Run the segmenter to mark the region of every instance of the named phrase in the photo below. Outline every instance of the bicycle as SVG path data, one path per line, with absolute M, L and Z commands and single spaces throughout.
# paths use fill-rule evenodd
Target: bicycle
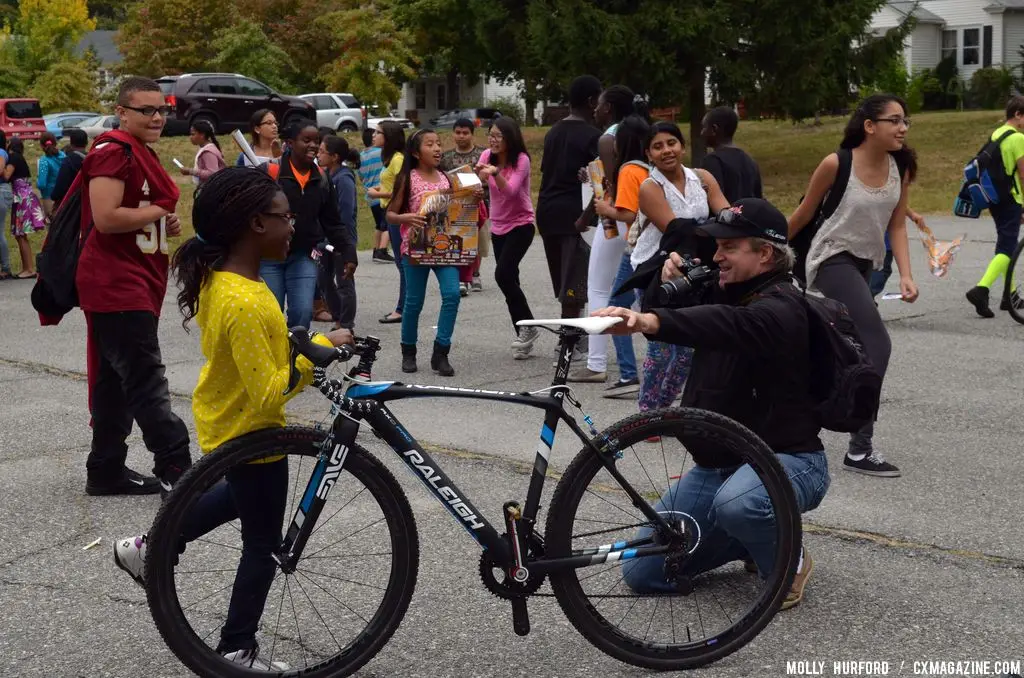
M 255 673 L 221 658 L 207 642 L 220 629 L 233 583 L 241 528 L 235 520 L 184 546 L 181 542 L 182 524 L 197 499 L 235 466 L 286 455 L 291 486 L 281 544 L 274 554 L 275 575 L 262 617 L 261 656 L 289 660 L 281 675 L 319 678 L 350 675 L 381 651 L 403 619 L 416 583 L 419 553 L 416 523 L 405 494 L 389 470 L 355 439 L 364 421 L 483 549 L 478 568 L 482 583 L 492 594 L 510 603 L 514 632 L 522 637 L 531 631 L 526 601 L 534 595 L 553 595 L 572 624 L 594 646 L 622 662 L 657 670 L 693 669 L 717 660 L 743 647 L 771 621 L 791 585 L 801 545 L 800 517 L 790 483 L 772 451 L 757 436 L 729 418 L 697 409 L 671 408 L 634 414 L 599 433 L 566 381 L 574 347 L 588 332 L 599 333 L 620 319 L 590 318 L 527 322 L 559 334 L 559 356 L 551 386 L 529 393 L 370 381 L 380 342 L 375 337 L 358 338 L 354 346 L 328 348 L 312 343 L 302 327 L 290 332 L 293 350 L 314 363 L 314 385 L 333 403 L 330 427 L 288 427 L 250 433 L 205 456 L 179 481 L 159 512 L 149 533 L 146 583 L 149 606 L 160 633 L 178 659 L 199 676 L 246 677 Z M 544 421 L 524 505 L 511 500 L 502 505 L 502 534 L 395 417 L 387 402 L 429 396 L 487 400 L 544 410 Z M 693 555 L 712 540 L 692 516 L 656 502 L 671 495 L 675 479 L 685 474 L 689 445 L 714 445 L 732 452 L 753 467 L 767 491 L 775 516 L 775 557 L 764 579 L 737 561 L 701 571 Z M 583 447 L 565 470 L 549 503 L 543 535 L 539 530 L 542 493 L 557 426 L 561 421 L 579 438 Z M 638 592 L 632 579 L 641 563 L 653 563 L 669 593 Z M 358 355 L 358 365 L 340 379 L 329 379 L 325 368 Z M 312 596 L 341 615 L 329 624 Z M 751 595 L 750 602 L 727 605 L 722 601 L 732 594 Z M 572 410 L 579 409 L 589 434 L 579 424 Z M 199 575 L 197 585 L 183 582 L 187 575 Z M 547 580 L 552 593 L 539 592 Z
M 1022 260 L 1022 252 L 1024 252 L 1024 238 L 1018 244 L 1012 256 L 1006 273 L 1003 300 L 1008 302 L 1007 309 L 1012 318 L 1019 323 L 1024 324 L 1024 270 L 1018 270 L 1018 265 Z

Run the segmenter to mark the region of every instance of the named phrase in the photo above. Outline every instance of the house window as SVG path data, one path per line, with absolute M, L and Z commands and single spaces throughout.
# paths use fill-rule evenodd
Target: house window
M 941 59 L 944 60 L 951 57 L 955 60 L 957 53 L 957 39 L 958 35 L 956 30 L 944 30 L 942 33 L 942 38 Z
M 982 57 L 983 61 L 982 65 L 989 68 L 992 64 L 992 50 L 993 30 L 992 26 L 985 26 L 983 30 L 983 36 Z
M 966 66 L 973 65 L 977 65 L 981 63 L 981 30 L 977 27 L 963 30 L 963 55 L 962 64 Z
M 426 84 L 423 82 L 417 82 L 415 85 L 415 109 L 422 110 L 426 109 Z

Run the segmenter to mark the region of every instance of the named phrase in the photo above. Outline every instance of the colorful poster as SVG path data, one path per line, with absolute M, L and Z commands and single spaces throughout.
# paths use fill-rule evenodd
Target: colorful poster
M 477 255 L 479 243 L 479 206 L 482 189 L 479 180 L 473 172 L 472 168 L 467 165 L 448 172 L 452 187 L 449 191 L 427 193 L 424 197 L 419 213 L 427 218 L 424 227 L 414 227 L 409 233 L 409 258 L 413 265 L 427 265 L 434 266 L 451 265 L 460 266 L 472 264 Z

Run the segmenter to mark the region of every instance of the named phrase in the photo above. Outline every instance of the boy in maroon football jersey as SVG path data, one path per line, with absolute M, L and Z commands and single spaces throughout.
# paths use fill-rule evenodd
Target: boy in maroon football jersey
M 92 415 L 93 441 L 87 464 L 86 494 L 97 495 L 166 493 L 191 464 L 188 430 L 183 422 L 173 413 L 158 340 L 158 321 L 168 281 L 168 237 L 179 236 L 181 227 L 174 213 L 180 190 L 148 145 L 159 140 L 169 110 L 157 82 L 132 76 L 120 86 L 116 110 L 121 127 L 97 138 L 81 169 L 83 184 L 82 232 L 92 220 L 94 228 L 85 241 L 77 269 L 76 282 L 80 305 L 86 315 L 88 331 L 89 406 Z M 126 468 L 127 440 L 134 421 L 138 422 L 147 448 L 154 454 L 154 479 Z

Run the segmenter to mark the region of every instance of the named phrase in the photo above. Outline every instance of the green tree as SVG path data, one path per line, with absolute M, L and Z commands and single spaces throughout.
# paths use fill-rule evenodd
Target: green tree
M 367 104 L 389 105 L 400 98 L 399 83 L 416 77 L 419 60 L 412 48 L 412 37 L 394 22 L 391 3 L 380 0 L 374 3 L 364 3 L 359 0 L 344 0 L 342 9 L 322 15 L 316 21 L 316 25 L 322 32 L 334 57 L 320 69 L 319 78 L 329 89 L 351 92 Z
M 539 83 L 545 82 L 549 75 L 545 68 L 545 60 L 534 50 L 530 48 L 532 38 L 529 21 L 529 0 L 505 0 L 501 3 L 490 0 L 470 0 L 471 10 L 477 21 L 477 31 L 481 38 L 481 51 L 486 57 L 486 65 L 482 72 L 506 83 L 517 79 L 521 81 L 521 91 L 525 104 L 525 119 L 528 124 L 534 124 L 534 113 L 539 96 Z M 565 93 L 558 93 L 559 99 Z
M 89 0 L 88 4 L 89 14 L 96 20 L 98 30 L 116 30 L 127 20 L 129 9 L 141 0 Z
M 204 70 L 215 60 L 219 52 L 211 38 L 234 24 L 237 15 L 234 5 L 220 0 L 147 0 L 131 6 L 127 18 L 115 39 L 124 58 L 121 70 L 128 74 L 155 77 L 165 74 Z
M 281 48 L 271 42 L 258 23 L 250 19 L 245 19 L 219 32 L 213 43 L 217 53 L 212 63 L 213 67 L 222 71 L 243 73 L 256 78 L 279 91 L 288 92 L 292 89 L 289 78 L 290 62 L 288 54 Z
M 86 0 L 20 0 L 19 15 L 15 30 L 17 37 L 17 62 L 31 81 L 55 63 L 72 60 L 74 48 L 85 33 L 95 29 L 95 22 L 89 18 Z
M 527 48 L 550 76 L 548 90 L 564 90 L 572 76 L 590 72 L 608 83 L 621 82 L 649 95 L 653 106 L 683 104 L 689 114 L 692 160 L 696 165 L 704 153 L 698 129 L 705 110 L 705 85 L 709 82 L 718 101 L 733 103 L 742 98 L 781 115 L 801 117 L 848 100 L 874 64 L 901 47 L 909 24 L 880 38 L 867 33 L 871 17 L 886 0 L 772 0 L 638 0 L 533 0 L 528 7 L 530 42 Z
M 98 110 L 99 104 L 95 71 L 90 70 L 84 61 L 62 61 L 53 64 L 36 79 L 29 92 L 34 97 L 38 99 L 43 111 L 86 110 Z

